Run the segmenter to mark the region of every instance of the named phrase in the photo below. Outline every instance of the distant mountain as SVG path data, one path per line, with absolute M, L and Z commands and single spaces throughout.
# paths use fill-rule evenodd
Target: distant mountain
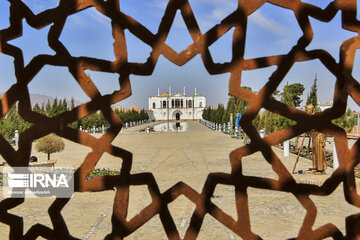
M 30 94 L 31 107 L 33 108 L 37 102 L 41 108 L 41 106 L 43 103 L 45 107 L 47 103 L 48 101 L 50 101 L 50 104 L 53 104 L 53 100 L 54 102 L 55 98 L 45 95 L 39 94 Z M 141 108 L 135 105 L 133 105 L 128 108 L 127 109 L 123 107 L 118 105 L 113 107 L 113 110 L 127 111 L 131 111 L 134 110 L 138 112 L 142 111 L 141 110 Z M 75 106 L 81 105 L 83 103 L 79 101 L 75 99 L 74 99 L 74 102 Z M 72 106 L 71 105 L 71 97 L 70 99 L 66 99 L 68 107 Z M 62 98 L 58 98 L 58 102 L 60 100 L 62 100 Z M 2 95 L 2 93 L 0 93 L 0 98 Z
M 139 106 L 133 105 L 129 107 L 128 110 L 129 111 L 135 110 L 136 111 L 140 113 L 141 112 L 141 108 L 137 107 Z
M 49 99 L 51 105 L 55 99 L 55 98 L 46 95 L 38 94 L 30 94 L 31 107 L 33 108 L 37 102 L 41 108 L 41 106 L 43 103 L 45 107 Z M 74 105 L 77 106 L 82 104 L 83 103 L 75 99 L 74 100 Z M 66 99 L 67 103 L 67 104 L 70 108 L 71 104 L 71 97 L 70 99 Z M 4 93 L 0 93 L 0 98 L 3 94 Z M 59 97 L 58 100 L 60 100 Z
M 127 109 L 123 107 L 118 105 L 119 106 L 115 106 L 111 108 L 115 111 L 115 110 L 126 111 L 124 112 L 129 111 L 130 111 L 134 110 L 140 113 L 141 112 L 141 108 L 135 105 L 130 106 L 128 109 Z
M 38 94 L 30 94 L 30 98 L 32 107 L 34 107 L 37 102 L 41 108 L 41 106 L 43 103 L 45 107 L 49 99 L 51 105 L 55 99 L 55 98 L 46 95 Z M 75 99 L 74 100 L 74 105 L 77 106 L 82 104 L 83 103 Z M 67 103 L 67 104 L 70 108 L 71 102 L 71 97 L 70 99 L 66 99 Z M 58 98 L 58 101 L 63 99 Z
M 125 108 L 121 106 L 115 106 L 111 108 L 115 111 L 116 110 L 123 111 L 127 111 L 126 108 Z

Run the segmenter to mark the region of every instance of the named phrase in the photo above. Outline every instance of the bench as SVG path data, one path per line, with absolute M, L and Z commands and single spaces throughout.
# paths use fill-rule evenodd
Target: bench
M 57 161 L 55 160 L 48 160 L 50 161 L 42 162 L 38 162 L 30 163 L 29 167 L 54 167 L 54 166 Z

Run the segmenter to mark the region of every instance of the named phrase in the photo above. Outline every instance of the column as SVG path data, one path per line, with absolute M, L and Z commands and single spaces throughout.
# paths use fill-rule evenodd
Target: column
M 15 130 L 15 145 L 18 146 L 19 137 L 19 133 L 18 130 Z
M 290 141 L 288 140 L 287 139 L 284 143 L 284 157 L 289 157 L 289 149 Z
M 335 171 L 339 166 L 339 162 L 337 153 L 336 148 L 335 140 L 333 137 L 333 171 Z

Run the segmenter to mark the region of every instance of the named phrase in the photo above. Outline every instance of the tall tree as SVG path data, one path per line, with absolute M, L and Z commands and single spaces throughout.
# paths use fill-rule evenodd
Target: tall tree
M 209 121 L 210 119 L 210 115 L 211 107 L 207 107 L 209 108 L 205 108 L 203 112 L 203 115 L 202 115 L 204 119 Z
M 71 99 L 71 103 L 70 110 L 73 110 L 75 107 L 74 100 L 73 96 Z
M 233 123 L 234 123 L 238 113 L 244 114 L 249 103 L 243 100 L 241 100 L 233 96 L 230 96 L 228 100 L 228 101 L 226 109 L 224 108 L 223 104 L 219 104 L 217 108 L 218 109 L 212 109 L 211 107 L 205 108 L 203 114 L 203 118 L 212 122 L 221 123 L 228 123 L 230 120 L 230 115 L 232 112 L 233 116 Z M 243 89 L 250 91 L 252 91 L 253 90 L 249 87 L 244 86 Z
M 78 121 L 73 122 L 70 124 L 69 125 L 71 128 L 76 129 L 81 125 L 81 120 L 76 120 Z M 69 110 L 73 110 L 75 107 L 74 100 L 73 96 L 71 99 L 70 108 Z
M 223 104 L 219 104 L 217 110 L 216 109 L 215 120 L 216 118 L 215 122 L 218 123 L 222 123 L 224 113 L 225 113 L 224 105 Z
M 44 108 L 44 104 L 43 102 L 40 110 L 40 112 L 41 114 L 46 115 L 45 106 Z
M 271 133 L 271 132 L 283 129 L 296 123 L 289 119 L 284 117 L 268 111 L 264 111 L 260 119 L 259 124 L 261 128 L 264 128 L 267 133 Z M 288 84 L 288 82 L 281 93 L 277 92 L 272 95 L 275 97 L 280 96 L 281 102 L 294 107 L 299 107 L 302 101 L 300 97 L 305 89 L 301 83 Z
M 49 117 L 52 117 L 58 115 L 59 111 L 58 101 L 57 97 L 56 97 L 52 105 L 51 110 L 51 116 Z
M 65 98 L 61 101 L 60 99 L 60 103 L 58 109 L 58 114 L 62 113 L 66 111 L 67 111 L 67 102 Z
M 16 130 L 18 130 L 19 124 L 18 122 L 17 109 L 16 105 L 10 108 L 10 109 L 3 120 L 0 123 L 0 132 L 2 136 L 8 140 L 10 140 L 14 137 L 15 131 Z
M 316 110 L 318 100 L 317 99 L 317 75 L 316 75 L 312 86 L 310 91 L 308 95 L 307 96 L 306 105 L 312 104 L 315 108 Z
M 31 127 L 31 124 L 23 120 L 18 112 L 18 109 L 16 105 L 12 106 L 8 112 L 5 117 L 0 123 L 0 134 L 5 138 L 9 140 L 9 141 L 13 138 L 15 134 L 15 130 L 18 130 L 20 134 L 21 133 L 25 131 L 27 129 Z
M 50 116 L 51 118 L 51 106 L 49 98 L 45 108 L 46 116 Z
M 38 103 L 36 103 L 33 108 L 33 112 L 40 113 L 41 111 L 41 110 Z
M 247 107 L 248 107 L 249 103 L 245 101 L 232 96 L 231 96 L 228 101 L 226 112 L 227 115 L 226 119 L 230 120 L 230 113 L 233 113 L 233 123 L 235 123 L 237 115 L 237 113 L 240 113 L 242 116 L 245 112 Z M 244 86 L 242 88 L 248 91 L 252 91 L 251 87 Z

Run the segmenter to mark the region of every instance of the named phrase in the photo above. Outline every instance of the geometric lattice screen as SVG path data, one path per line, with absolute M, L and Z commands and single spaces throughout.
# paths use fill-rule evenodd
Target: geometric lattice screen
M 339 63 L 326 51 L 321 49 L 306 51 L 313 38 L 313 31 L 309 17 L 328 23 L 340 12 L 343 29 L 360 34 L 360 23 L 357 19 L 357 0 L 334 0 L 324 9 L 296 0 L 238 0 L 238 7 L 219 24 L 202 34 L 188 0 L 169 0 L 156 35 L 131 17 L 121 12 L 121 0 L 60 0 L 58 7 L 35 14 L 20 0 L 10 0 L 10 28 L 0 30 L 0 53 L 13 57 L 16 81 L 1 98 L 0 111 L 2 119 L 17 101 L 21 117 L 33 126 L 21 134 L 18 151 L 14 150 L 4 138 L 0 136 L 0 153 L 10 166 L 28 166 L 32 142 L 50 133 L 55 133 L 62 137 L 92 149 L 76 172 L 75 191 L 80 192 L 103 191 L 116 188 L 112 219 L 112 230 L 107 239 L 120 239 L 134 232 L 154 216 L 159 214 L 164 229 L 169 239 L 181 239 L 167 205 L 182 194 L 196 205 L 184 239 L 195 239 L 200 232 L 205 214 L 209 214 L 244 240 L 261 238 L 250 227 L 247 187 L 292 193 L 307 212 L 296 238 L 303 239 L 319 239 L 330 237 L 337 239 L 360 237 L 360 214 L 346 217 L 346 237 L 335 225 L 329 224 L 313 230 L 317 209 L 310 195 L 325 196 L 331 194 L 341 182 L 347 204 L 360 207 L 360 197 L 356 191 L 354 168 L 360 161 L 360 143 L 359 139 L 349 150 L 345 131 L 331 122 L 345 113 L 348 97 L 352 98 L 360 106 L 360 85 L 352 75 L 355 52 L 360 46 L 359 35 L 344 41 L 339 49 L 340 57 Z M 210 173 L 200 193 L 182 182 L 161 193 L 152 173 L 130 174 L 132 163 L 132 153 L 111 144 L 121 129 L 123 123 L 111 108 L 112 104 L 118 103 L 131 95 L 131 75 L 151 75 L 161 54 L 176 65 L 182 66 L 199 54 L 206 69 L 211 75 L 230 73 L 229 94 L 250 103 L 240 125 L 251 139 L 251 144 L 235 149 L 230 153 L 231 173 Z M 335 138 L 340 167 L 320 186 L 297 183 L 272 150 L 272 146 L 311 130 L 311 128 Z M 315 60 L 319 60 L 336 78 L 336 82 L 332 108 L 311 116 L 293 107 L 284 104 L 271 97 L 285 76 L 295 63 Z M 244 59 L 246 32 L 248 16 L 262 6 L 266 2 L 291 10 L 296 18 L 303 34 L 287 54 L 251 59 Z M 28 86 L 41 69 L 48 65 L 66 67 L 91 101 L 51 118 L 31 111 Z M 114 42 L 113 47 L 116 60 L 112 61 L 85 57 L 74 57 L 59 39 L 67 18 L 89 7 L 93 7 L 111 20 L 112 31 Z M 50 239 L 73 239 L 61 212 L 70 199 L 56 199 L 48 210 L 52 223 L 52 228 L 39 224 L 33 225 L 28 232 L 23 233 L 23 218 L 7 212 L 23 203 L 25 199 L 5 199 L 0 204 L 0 221 L 10 227 L 10 238 L 15 239 L 43 237 Z M 10 44 L 11 40 L 21 37 L 23 18 L 33 28 L 39 29 L 49 26 L 48 45 L 57 54 L 35 56 L 25 67 L 22 50 Z M 261 138 L 251 122 L 262 108 L 298 122 L 295 125 Z M 179 54 L 165 43 L 177 10 L 179 9 L 194 42 Z M 100 110 L 112 127 L 98 140 L 85 132 L 71 129 L 68 124 Z M 260 151 L 278 176 L 278 180 L 242 175 L 242 158 Z M 217 184 L 231 185 L 235 187 L 237 219 L 231 217 L 209 200 Z M 85 177 L 97 163 L 103 152 L 124 159 L 120 176 L 100 176 L 86 182 Z M 129 221 L 126 220 L 130 185 L 147 185 L 153 201 L 141 212 Z M 256 94 L 240 88 L 242 71 L 262 68 L 276 66 L 266 85 Z M 119 74 L 120 90 L 108 95 L 102 95 L 84 70 L 98 71 Z M 126 29 L 153 49 L 145 63 L 129 62 L 127 58 L 127 44 L 124 33 Z M 218 63 L 213 61 L 209 47 L 231 29 L 235 27 L 232 40 L 232 58 L 230 62 Z

